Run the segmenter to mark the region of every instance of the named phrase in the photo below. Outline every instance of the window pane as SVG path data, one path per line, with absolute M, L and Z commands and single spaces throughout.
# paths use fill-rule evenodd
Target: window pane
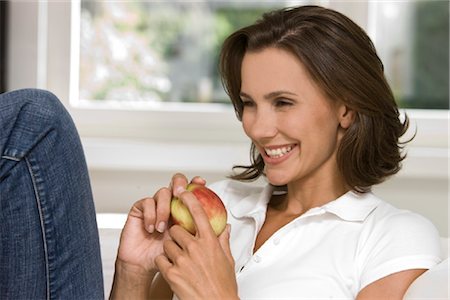
M 105 1 L 81 1 L 80 60 L 80 98 L 90 100 L 150 101 L 187 102 L 229 102 L 222 88 L 217 68 L 220 47 L 225 37 L 238 28 L 253 22 L 266 10 L 280 6 L 280 2 L 247 4 L 240 2 L 229 3 L 225 2 L 163 2 L 131 1 L 127 2 Z
M 376 2 L 369 6 L 369 12 L 372 16 L 374 23 L 369 25 L 369 31 L 379 54 L 385 66 L 386 75 L 398 102 L 401 107 L 412 108 L 449 109 L 449 1 L 396 1 Z
M 221 85 L 217 70 L 219 50 L 223 39 L 233 31 L 254 21 L 264 12 L 273 8 L 303 4 L 324 4 L 341 11 L 352 19 L 362 21 L 359 25 L 367 29 L 385 66 L 385 72 L 400 107 L 449 109 L 449 1 L 368 1 L 364 2 L 300 1 L 210 1 L 193 2 L 163 1 L 81 1 L 80 32 L 79 99 L 101 101 L 110 100 L 132 102 L 205 102 L 230 103 Z M 367 5 L 367 13 L 353 9 L 355 5 Z M 362 15 L 351 15 L 356 12 Z

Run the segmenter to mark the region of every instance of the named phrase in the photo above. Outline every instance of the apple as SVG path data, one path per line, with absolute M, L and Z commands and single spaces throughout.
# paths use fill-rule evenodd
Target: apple
M 227 213 L 224 205 L 219 196 L 210 189 L 203 185 L 190 183 L 185 190 L 192 192 L 204 209 L 214 232 L 217 236 L 221 234 L 225 228 L 227 223 Z M 195 236 L 196 230 L 195 225 L 192 217 L 188 209 L 178 197 L 172 197 L 170 208 L 171 210 L 171 216 L 174 223 L 179 225 Z

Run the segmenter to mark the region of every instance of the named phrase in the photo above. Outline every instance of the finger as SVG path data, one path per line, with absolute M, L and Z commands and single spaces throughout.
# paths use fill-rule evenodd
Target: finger
M 219 235 L 218 239 L 222 249 L 229 262 L 233 265 L 234 265 L 234 259 L 231 252 L 230 243 L 230 239 L 231 225 L 229 224 L 227 224 L 225 230 Z
M 149 233 L 153 233 L 155 229 L 156 214 L 155 209 L 155 202 L 153 198 L 148 197 L 136 202 L 133 206 L 130 211 L 129 216 L 135 217 L 143 219 L 145 228 Z
M 185 191 L 178 197 L 182 200 L 183 204 L 187 207 L 189 211 L 192 216 L 196 229 L 197 235 L 202 236 L 206 236 L 211 235 L 215 236 L 214 232 L 209 222 L 209 220 L 205 211 L 198 200 L 193 193 Z
M 166 240 L 163 245 L 163 248 L 167 258 L 173 263 L 176 262 L 176 258 L 182 255 L 182 251 L 180 247 L 172 240 Z
M 166 275 L 168 270 L 173 266 L 172 264 L 167 257 L 163 255 L 160 255 L 155 258 L 155 264 L 165 279 L 167 280 L 167 279 Z
M 163 233 L 167 227 L 168 222 L 170 214 L 170 204 L 172 196 L 172 195 L 171 191 L 167 188 L 161 188 L 155 195 L 154 197 L 156 202 L 156 219 L 155 223 L 156 229 L 158 232 Z
M 170 189 L 172 190 L 173 195 L 178 197 L 180 194 L 186 190 L 186 187 L 188 183 L 188 179 L 187 178 L 184 174 L 178 173 L 176 173 L 172 178 L 170 185 Z
M 206 185 L 206 180 L 199 176 L 195 176 L 191 181 L 191 183 L 202 185 Z
M 175 243 L 179 245 L 182 249 L 186 249 L 190 242 L 191 242 L 195 239 L 193 235 L 179 225 L 173 225 L 169 230 L 169 232 L 170 236 Z

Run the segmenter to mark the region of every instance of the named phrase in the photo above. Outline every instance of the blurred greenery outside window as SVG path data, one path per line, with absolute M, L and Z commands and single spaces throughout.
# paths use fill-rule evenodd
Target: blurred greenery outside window
M 223 41 L 231 32 L 255 21 L 264 12 L 272 9 L 295 4 L 291 1 L 204 1 L 200 2 L 158 1 L 81 1 L 80 24 L 79 98 L 87 101 L 152 102 L 184 102 L 231 103 L 222 88 L 217 68 L 220 48 Z M 400 106 L 406 108 L 449 109 L 449 2 L 437 1 L 393 2 L 380 2 L 369 21 L 375 35 L 374 42 L 385 65 L 386 75 Z M 393 30 L 398 25 L 401 30 Z M 369 4 L 369 10 L 375 8 Z

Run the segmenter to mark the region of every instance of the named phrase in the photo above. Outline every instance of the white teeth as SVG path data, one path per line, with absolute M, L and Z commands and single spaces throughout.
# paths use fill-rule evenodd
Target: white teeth
M 284 147 L 275 149 L 271 149 L 265 148 L 265 151 L 267 155 L 273 158 L 278 158 L 284 156 L 284 155 L 292 150 L 292 147 L 290 146 L 286 146 L 288 147 Z

